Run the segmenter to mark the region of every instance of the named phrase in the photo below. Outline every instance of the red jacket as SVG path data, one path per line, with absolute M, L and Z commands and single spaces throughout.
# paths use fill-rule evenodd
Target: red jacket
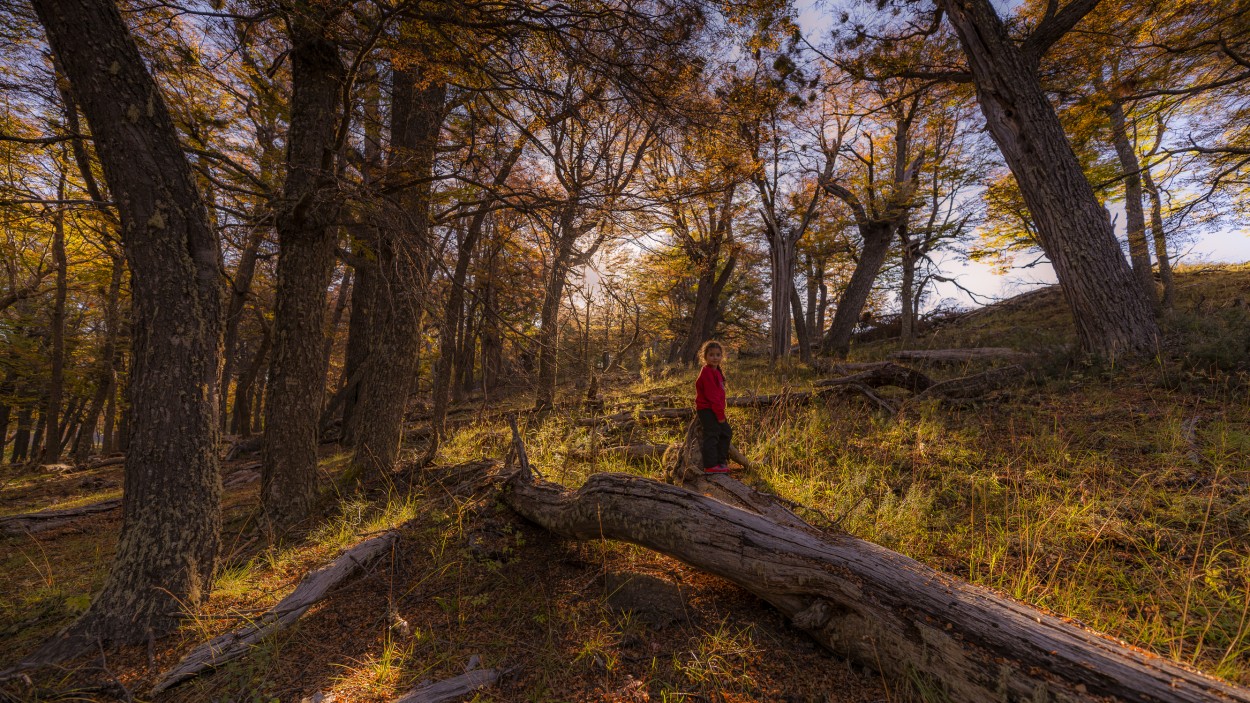
M 711 409 L 721 423 L 726 421 L 725 411 L 726 405 L 725 378 L 719 368 L 705 365 L 702 370 L 695 384 L 696 388 L 696 410 L 703 409 Z

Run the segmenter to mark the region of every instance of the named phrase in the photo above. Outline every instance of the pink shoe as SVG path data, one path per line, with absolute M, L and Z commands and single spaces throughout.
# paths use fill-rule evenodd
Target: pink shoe
M 729 473 L 729 468 L 724 464 L 720 464 L 712 467 L 706 467 L 704 470 L 705 474 L 725 474 Z

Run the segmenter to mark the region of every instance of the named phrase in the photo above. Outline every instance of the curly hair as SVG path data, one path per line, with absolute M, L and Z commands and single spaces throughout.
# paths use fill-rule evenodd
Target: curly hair
M 698 354 L 699 362 L 706 364 L 706 355 L 709 350 L 714 349 L 721 350 L 723 355 L 724 350 L 721 344 L 715 340 L 708 340 L 701 345 Z

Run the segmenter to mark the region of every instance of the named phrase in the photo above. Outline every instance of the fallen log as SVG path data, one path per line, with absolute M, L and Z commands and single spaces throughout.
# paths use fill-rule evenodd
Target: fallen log
M 986 347 L 978 348 L 941 349 L 925 350 L 905 350 L 893 352 L 886 356 L 890 359 L 900 361 L 907 361 L 938 364 L 958 364 L 977 361 L 1021 361 L 1032 358 L 1033 354 L 1003 347 Z
M 464 700 L 479 689 L 493 685 L 505 674 L 507 670 L 495 668 L 493 669 L 477 669 L 452 678 L 416 687 L 398 698 L 394 699 L 393 703 L 451 703 Z
M 158 694 L 201 674 L 242 656 L 253 646 L 265 638 L 292 626 L 312 606 L 324 599 L 332 588 L 354 576 L 373 560 L 389 551 L 398 538 L 398 532 L 391 531 L 364 541 L 343 552 L 331 562 L 306 575 L 294 590 L 265 613 L 245 626 L 216 637 L 192 651 L 171 669 L 163 674 L 151 693 Z
M 915 399 L 938 398 L 955 400 L 976 398 L 1017 380 L 1026 373 L 1023 367 L 1015 365 L 991 369 L 981 373 L 948 380 L 937 383 L 915 396 Z
M 63 526 L 90 515 L 112 511 L 121 507 L 122 498 L 114 498 L 72 508 L 58 509 L 50 509 L 0 518 L 0 533 L 11 534 L 37 533 Z
M 859 384 L 873 388 L 888 386 L 900 387 L 915 393 L 921 392 L 934 385 L 934 381 L 926 375 L 913 369 L 891 362 L 882 362 L 870 364 L 858 364 L 859 369 L 854 371 L 847 365 L 832 367 L 836 371 L 841 371 L 847 374 L 840 377 L 817 381 L 814 385 L 818 387 L 830 387 L 854 384 Z
M 94 470 L 107 467 L 124 464 L 125 460 L 125 456 L 118 455 L 99 459 L 96 461 L 78 467 L 77 471 L 85 471 Z
M 801 529 L 676 486 L 622 474 L 595 474 L 577 492 L 536 480 L 524 464 L 505 486 L 503 500 L 524 517 L 558 535 L 576 540 L 613 539 L 644 546 L 736 583 L 778 608 L 798 627 L 831 650 L 902 681 L 917 681 L 953 701 L 1016 701 L 1089 702 L 1109 699 L 1139 703 L 1227 701 L 1250 702 L 1250 692 L 1147 653 L 932 569 L 888 549 L 848 536 Z

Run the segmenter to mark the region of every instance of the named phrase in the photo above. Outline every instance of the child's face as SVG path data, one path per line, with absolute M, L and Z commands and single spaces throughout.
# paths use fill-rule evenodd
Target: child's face
M 718 367 L 722 361 L 723 349 L 713 347 L 707 350 L 705 354 L 705 361 L 707 365 Z

